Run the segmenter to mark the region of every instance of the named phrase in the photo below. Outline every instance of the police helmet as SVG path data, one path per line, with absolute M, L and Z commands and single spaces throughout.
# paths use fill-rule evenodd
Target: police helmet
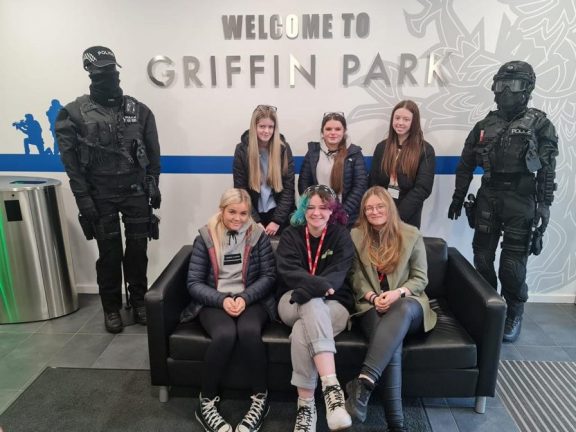
M 531 65 L 523 61 L 510 61 L 501 66 L 493 79 L 492 91 L 497 93 L 502 92 L 506 86 L 513 92 L 525 91 L 530 94 L 534 89 L 536 78 L 534 71 Z

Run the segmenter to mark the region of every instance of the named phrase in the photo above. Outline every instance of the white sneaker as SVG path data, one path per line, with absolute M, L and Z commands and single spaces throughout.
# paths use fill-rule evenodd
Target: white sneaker
M 294 432 L 316 432 L 316 428 L 317 416 L 315 404 L 314 400 L 308 401 L 298 398 L 297 410 L 297 414 Z
M 329 375 L 327 376 L 321 377 L 322 385 L 322 389 L 326 407 L 326 417 L 328 426 L 331 431 L 336 431 L 348 428 L 352 426 L 352 420 L 345 408 L 345 403 L 344 394 L 340 385 L 335 375 Z

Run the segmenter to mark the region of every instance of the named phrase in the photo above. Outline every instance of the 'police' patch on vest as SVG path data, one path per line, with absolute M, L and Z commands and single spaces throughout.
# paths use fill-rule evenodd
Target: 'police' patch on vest
M 522 135 L 531 136 L 531 131 L 530 129 L 516 128 L 511 128 L 510 133 L 510 134 L 515 135 Z
M 223 264 L 226 265 L 230 265 L 239 264 L 242 262 L 241 259 L 241 255 L 242 254 L 238 253 L 236 254 L 232 254 L 224 255 L 224 260 Z

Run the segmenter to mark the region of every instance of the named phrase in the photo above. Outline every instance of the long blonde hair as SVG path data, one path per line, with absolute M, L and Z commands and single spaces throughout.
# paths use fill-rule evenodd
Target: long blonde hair
M 224 192 L 221 197 L 219 207 L 219 211 L 210 218 L 207 225 L 208 229 L 213 241 L 217 262 L 220 262 L 222 246 L 225 238 L 225 234 L 227 229 L 224 224 L 222 218 L 222 214 L 225 208 L 230 205 L 245 203 L 247 206 L 249 216 L 251 213 L 251 200 L 249 194 L 243 189 L 231 188 Z M 252 226 L 254 223 L 250 215 L 248 221 Z
M 361 203 L 360 211 L 357 226 L 362 233 L 362 239 L 361 250 L 368 250 L 369 260 L 381 273 L 388 274 L 394 271 L 399 262 L 403 239 L 400 229 L 400 218 L 394 201 L 385 188 L 378 186 L 373 186 L 364 193 Z M 366 202 L 372 195 L 382 200 L 387 209 L 387 221 L 380 230 L 375 230 L 368 221 L 365 211 Z
M 261 180 L 260 159 L 257 134 L 257 124 L 263 119 L 268 118 L 274 122 L 274 133 L 268 145 L 269 162 L 268 167 L 267 183 L 277 194 L 283 190 L 282 178 L 282 174 L 287 168 L 287 157 L 282 161 L 281 156 L 283 144 L 280 137 L 277 114 L 275 108 L 265 105 L 257 106 L 252 115 L 249 132 L 248 151 L 249 188 L 260 193 Z

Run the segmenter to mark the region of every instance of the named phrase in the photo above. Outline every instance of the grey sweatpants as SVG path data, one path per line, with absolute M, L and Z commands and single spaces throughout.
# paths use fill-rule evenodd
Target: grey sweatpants
M 316 388 L 318 376 L 318 372 L 313 360 L 315 355 L 325 352 L 336 353 L 334 337 L 345 329 L 349 315 L 347 309 L 336 300 L 326 300 L 322 298 L 315 298 L 302 305 L 289 303 L 292 291 L 288 291 L 281 298 L 278 305 L 279 316 L 285 324 L 292 327 L 292 332 L 290 336 L 291 344 L 291 358 L 293 370 L 291 384 L 297 387 L 312 390 Z

